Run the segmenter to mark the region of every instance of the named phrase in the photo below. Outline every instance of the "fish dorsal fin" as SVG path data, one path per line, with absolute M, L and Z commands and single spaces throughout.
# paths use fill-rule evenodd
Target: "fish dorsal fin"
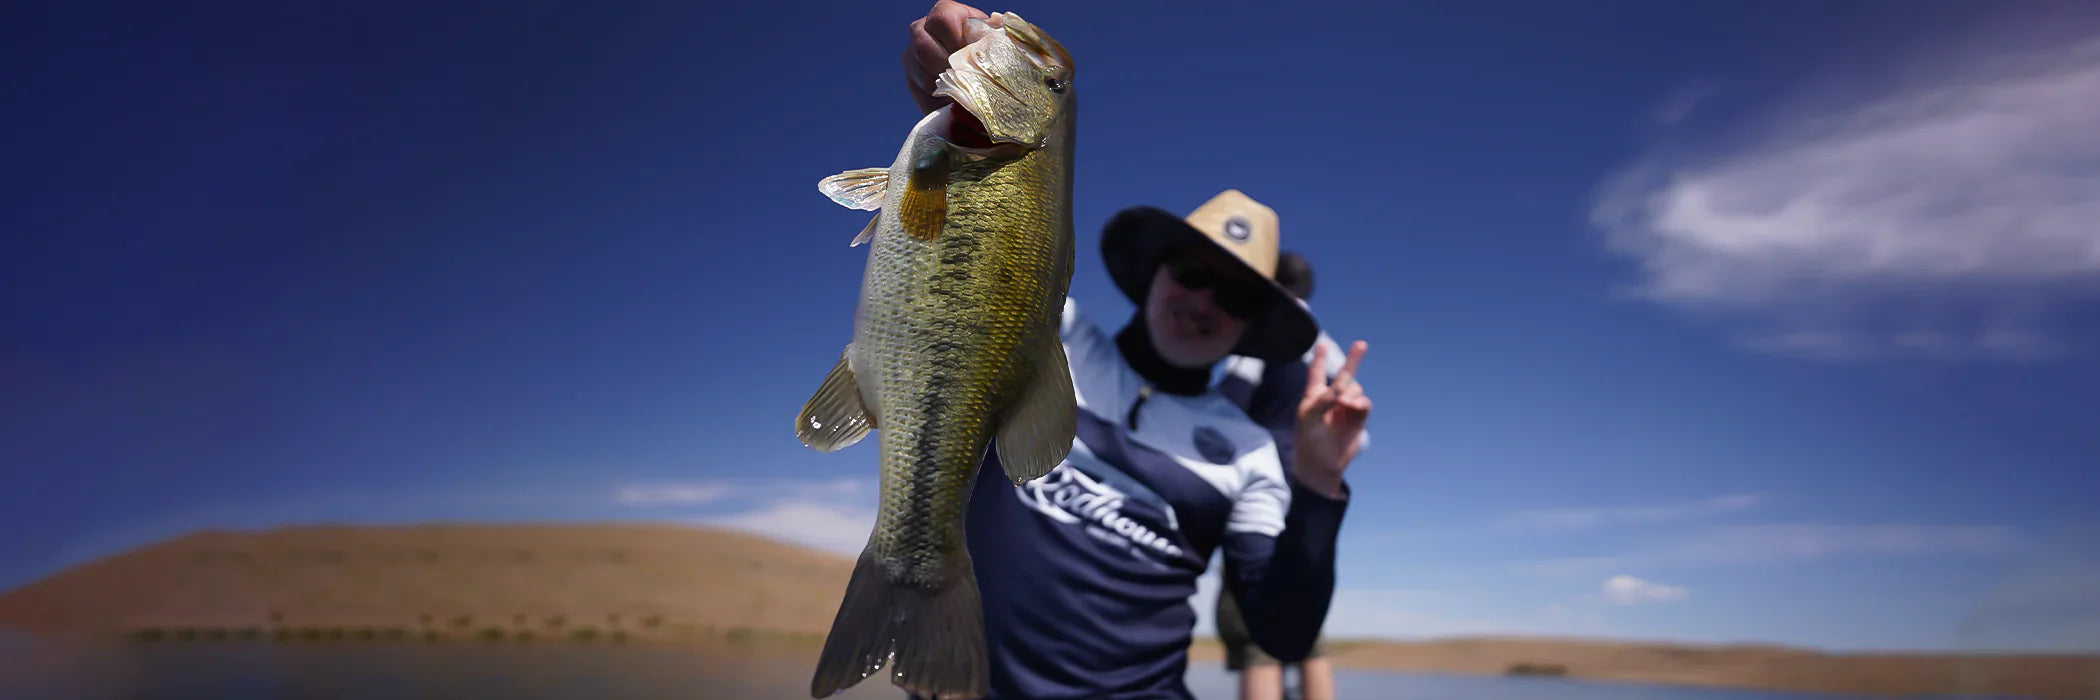
M 856 376 L 851 366 L 851 347 L 850 343 L 811 398 L 806 402 L 797 418 L 796 435 L 802 443 L 820 452 L 830 452 L 847 447 L 863 439 L 875 426 L 875 419 L 860 395 Z
M 822 179 L 819 184 L 820 191 L 835 202 L 850 209 L 873 211 L 880 209 L 889 177 L 887 168 L 862 168 L 842 172 Z
M 1071 449 L 1076 430 L 1076 400 L 1064 345 L 1053 335 L 1036 352 L 1034 376 L 1007 411 L 996 433 L 996 452 L 1007 477 L 1017 486 L 1040 477 L 1065 460 Z

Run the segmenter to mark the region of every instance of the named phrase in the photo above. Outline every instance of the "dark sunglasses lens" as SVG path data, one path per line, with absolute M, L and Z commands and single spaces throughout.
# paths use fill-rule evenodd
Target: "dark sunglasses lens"
M 1170 266 L 1169 272 L 1176 282 L 1186 288 L 1193 290 L 1199 290 L 1214 284 L 1216 277 L 1205 266 L 1198 262 L 1184 261 L 1177 261 Z
M 1199 259 L 1178 259 L 1169 264 L 1168 272 L 1179 285 L 1190 290 L 1212 289 L 1212 297 L 1220 309 L 1233 316 L 1245 320 L 1250 319 L 1262 310 L 1265 298 L 1255 282 L 1244 281 L 1232 275 L 1218 271 L 1209 262 Z

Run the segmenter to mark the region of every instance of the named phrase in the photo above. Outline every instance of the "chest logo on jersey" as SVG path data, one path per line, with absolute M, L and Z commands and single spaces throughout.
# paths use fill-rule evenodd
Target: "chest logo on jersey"
M 1237 450 L 1231 441 L 1215 428 L 1207 425 L 1197 427 L 1192 434 L 1193 445 L 1202 457 L 1213 464 L 1228 464 L 1232 462 Z
M 1184 556 L 1184 550 L 1168 537 L 1125 513 L 1126 506 L 1133 505 L 1129 495 L 1110 485 L 1094 478 L 1067 462 L 1016 490 L 1017 497 L 1039 513 L 1061 523 L 1085 528 L 1088 535 L 1106 544 L 1127 549 L 1134 555 L 1172 559 Z M 1172 514 L 1168 511 L 1166 527 L 1172 528 Z

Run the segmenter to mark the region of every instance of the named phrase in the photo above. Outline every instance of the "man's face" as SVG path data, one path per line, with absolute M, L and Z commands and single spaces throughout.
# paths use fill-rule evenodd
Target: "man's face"
M 1154 347 L 1167 362 L 1180 367 L 1195 368 L 1211 365 L 1229 354 L 1267 298 L 1260 288 L 1266 283 L 1222 253 L 1202 247 L 1184 247 L 1163 257 L 1151 283 L 1145 308 L 1145 322 Z

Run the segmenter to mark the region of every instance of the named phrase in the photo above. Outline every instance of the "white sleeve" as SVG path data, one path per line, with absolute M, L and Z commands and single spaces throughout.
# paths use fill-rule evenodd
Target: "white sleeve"
M 1248 532 L 1273 537 L 1282 533 L 1291 499 L 1291 491 L 1282 474 L 1280 464 L 1275 458 L 1275 445 L 1262 448 L 1268 455 L 1264 462 L 1248 470 L 1245 483 L 1229 514 L 1226 528 L 1226 532 Z M 1249 459 L 1260 459 L 1260 455 L 1250 455 Z
M 1073 298 L 1067 295 L 1061 315 L 1059 334 L 1062 339 L 1068 342 L 1072 339 L 1073 333 L 1077 330 L 1086 328 L 1085 317 L 1079 306 Z

